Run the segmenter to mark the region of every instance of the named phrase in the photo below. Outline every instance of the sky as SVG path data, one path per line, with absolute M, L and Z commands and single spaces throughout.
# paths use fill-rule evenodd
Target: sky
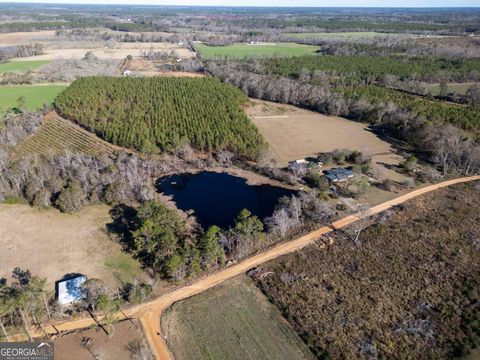
M 142 5 L 146 4 L 153 5 L 195 5 L 218 6 L 285 6 L 289 7 L 296 6 L 327 7 L 480 7 L 480 0 L 377 0 L 293 0 L 197 0 L 101 0 L 0 0 L 0 3 L 4 2 L 57 3 L 107 4 L 125 4 Z

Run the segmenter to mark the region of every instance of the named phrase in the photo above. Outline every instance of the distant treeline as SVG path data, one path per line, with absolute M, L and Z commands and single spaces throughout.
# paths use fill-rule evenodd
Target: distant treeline
M 80 18 L 75 21 L 45 21 L 23 22 L 0 23 L 0 33 L 19 32 L 28 32 L 46 30 L 63 30 L 79 28 L 84 28 L 105 27 L 114 30 L 127 32 L 130 31 L 136 32 L 147 31 L 164 31 L 165 27 L 159 25 L 142 23 L 117 23 L 109 21 L 104 21 L 100 19 L 82 19 Z
M 340 56 L 324 55 L 322 56 L 309 56 L 267 59 L 263 61 L 264 72 L 288 77 L 299 78 L 307 72 L 311 75 L 317 70 L 317 75 L 326 75 L 341 85 L 352 85 L 365 84 L 381 80 L 382 76 L 390 75 L 395 77 L 399 80 L 405 80 L 409 79 L 430 82 L 450 81 L 457 82 L 480 81 L 480 58 L 469 58 L 426 57 L 388 56 Z
M 230 150 L 243 157 L 255 158 L 263 143 L 261 135 L 239 106 L 248 99 L 238 89 L 211 78 L 129 78 L 88 77 L 77 80 L 56 98 L 55 105 L 60 114 L 79 123 L 108 141 L 121 146 L 147 151 L 167 150 L 188 142 L 198 150 Z

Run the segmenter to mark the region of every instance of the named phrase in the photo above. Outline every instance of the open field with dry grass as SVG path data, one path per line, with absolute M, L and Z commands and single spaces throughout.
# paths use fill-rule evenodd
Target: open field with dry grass
M 113 325 L 113 336 L 109 337 L 101 328 L 87 329 L 67 334 L 55 339 L 55 360 L 90 360 L 95 358 L 105 360 L 129 360 L 133 359 L 144 360 L 154 360 L 144 339 L 139 323 L 135 320 L 132 321 L 126 320 Z M 132 351 L 139 343 L 143 348 L 145 357 L 134 357 Z M 91 338 L 90 351 L 82 345 L 83 340 Z
M 134 57 L 138 57 L 152 49 L 155 51 L 175 51 L 181 59 L 190 58 L 194 55 L 186 48 L 177 46 L 177 45 L 169 43 L 120 43 L 114 48 L 106 48 L 104 44 L 100 43 L 101 44 L 86 44 L 86 46 L 81 48 L 59 48 L 47 47 L 42 55 L 20 58 L 16 61 L 46 60 L 63 59 L 80 59 L 84 57 L 87 52 L 92 52 L 98 59 L 123 59 L 130 55 Z
M 66 150 L 74 152 L 81 152 L 93 155 L 104 154 L 102 153 L 111 154 L 117 149 L 117 147 L 101 139 L 84 129 L 68 120 L 63 119 L 54 113 L 49 113 L 43 119 L 43 121 L 38 130 L 24 141 L 15 151 L 18 156 L 37 153 L 37 154 L 62 153 Z
M 281 317 L 280 313 L 275 309 L 253 285 L 248 278 L 240 277 L 204 293 L 175 304 L 162 316 L 162 326 L 170 348 L 176 360 L 196 360 L 265 359 L 278 360 L 313 359 L 312 355 L 301 341 L 291 330 Z
M 153 42 L 131 43 L 123 42 L 109 43 L 106 41 L 88 41 L 82 40 L 76 41 L 68 40 L 55 36 L 55 31 L 38 31 L 36 32 L 19 32 L 15 33 L 1 34 L 0 39 L 0 47 L 24 44 L 33 44 L 38 43 L 43 45 L 44 49 L 44 54 L 37 56 L 19 58 L 15 61 L 49 60 L 62 59 L 79 59 L 83 58 L 87 51 L 91 51 L 100 59 L 123 59 L 130 54 L 135 57 L 141 56 L 142 52 L 148 51 L 153 48 L 156 51 L 175 51 L 179 57 L 184 59 L 193 57 L 193 53 L 189 49 L 184 46 L 167 42 Z M 112 31 L 104 29 L 108 32 Z
M 93 206 L 87 207 L 75 214 L 64 214 L 55 209 L 41 210 L 26 205 L 18 204 L 14 205 L 0 204 L 0 276 L 9 279 L 12 271 L 16 267 L 30 270 L 33 274 L 46 277 L 49 285 L 66 274 L 78 272 L 94 278 L 99 278 L 111 284 L 116 282 L 114 273 L 116 269 L 107 265 L 116 259 L 121 253 L 120 245 L 115 243 L 109 239 L 105 232 L 105 225 L 111 221 L 108 206 Z
M 373 162 L 383 162 L 389 164 L 397 164 L 402 158 L 397 154 L 390 144 L 382 140 L 369 130 L 366 124 L 352 121 L 339 117 L 329 116 L 288 105 L 284 105 L 258 100 L 252 100 L 250 104 L 245 110 L 267 141 L 272 151 L 278 159 L 280 165 L 285 165 L 290 161 L 316 155 L 321 152 L 327 152 L 337 149 L 348 149 L 361 151 L 373 155 Z
M 25 44 L 31 44 L 36 42 L 41 43 L 48 41 L 55 37 L 55 30 L 46 30 L 44 31 L 26 32 L 22 32 L 2 33 L 0 37 L 0 46 L 16 45 Z

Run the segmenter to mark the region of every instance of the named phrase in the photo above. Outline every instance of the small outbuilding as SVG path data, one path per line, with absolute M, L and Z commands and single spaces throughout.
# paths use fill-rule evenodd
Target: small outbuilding
M 341 168 L 333 168 L 328 170 L 324 171 L 325 175 L 329 181 L 333 183 L 346 181 L 353 177 L 354 175 L 353 171 L 349 169 Z
M 57 281 L 55 285 L 56 289 L 56 294 L 57 302 L 61 305 L 66 305 L 83 299 L 84 296 L 82 287 L 87 280 L 86 276 L 79 274 L 77 275 L 73 275 L 64 279 Z

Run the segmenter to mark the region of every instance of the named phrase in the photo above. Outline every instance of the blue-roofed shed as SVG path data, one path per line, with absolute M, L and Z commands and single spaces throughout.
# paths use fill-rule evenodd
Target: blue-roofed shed
M 59 304 L 64 305 L 81 300 L 84 296 L 82 288 L 83 284 L 86 282 L 87 278 L 86 276 L 78 274 L 56 282 L 56 297 Z

